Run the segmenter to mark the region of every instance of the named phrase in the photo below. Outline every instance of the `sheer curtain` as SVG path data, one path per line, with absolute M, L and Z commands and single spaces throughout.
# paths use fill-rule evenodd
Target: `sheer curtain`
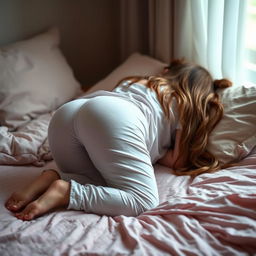
M 173 58 L 179 58 L 183 57 L 190 61 L 200 64 L 210 70 L 215 79 L 225 77 L 231 79 L 234 83 L 239 83 L 243 74 L 242 63 L 244 44 L 244 31 L 246 3 L 248 1 L 242 0 L 141 0 L 121 0 L 121 50 L 123 59 L 133 52 L 138 51 L 148 54 L 163 61 L 168 62 Z
M 242 0 L 184 0 L 176 0 L 176 6 L 177 12 L 175 12 L 175 52 L 174 57 L 184 57 L 200 64 L 209 69 L 215 78 L 227 77 L 238 84 L 243 75 L 243 71 L 244 39 L 245 28 L 244 30 L 245 19 L 246 1 Z M 178 11 L 182 13 L 186 12 L 186 15 L 177 15 Z

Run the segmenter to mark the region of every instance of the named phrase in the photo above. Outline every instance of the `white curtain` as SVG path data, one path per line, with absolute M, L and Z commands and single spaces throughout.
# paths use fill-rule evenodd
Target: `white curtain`
M 231 79 L 234 83 L 239 83 L 243 75 L 243 60 L 242 62 L 244 51 L 244 35 L 245 31 L 244 26 L 245 22 L 246 0 L 177 0 L 175 15 L 175 52 L 174 57 L 184 57 L 189 60 L 197 62 L 210 70 L 214 78 L 221 78 L 223 77 Z
M 242 76 L 242 63 L 244 44 L 244 26 L 245 20 L 246 0 L 121 0 L 121 50 L 123 59 L 131 53 L 135 51 L 140 51 L 148 54 L 163 61 L 168 62 L 173 58 L 179 58 L 183 57 L 190 61 L 193 61 L 209 69 L 215 79 L 224 77 L 231 79 L 234 83 L 239 83 Z

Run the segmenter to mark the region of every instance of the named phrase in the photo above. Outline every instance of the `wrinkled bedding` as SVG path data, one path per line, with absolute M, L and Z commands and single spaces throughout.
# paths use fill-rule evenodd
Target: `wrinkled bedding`
M 53 160 L 50 152 L 47 138 L 48 126 L 53 113 L 47 113 L 41 115 L 37 118 L 29 121 L 22 126 L 18 127 L 15 131 L 12 131 L 5 126 L 0 126 L 0 165 L 17 165 L 32 164 L 36 166 L 41 166 L 45 165 L 46 161 Z
M 187 176 L 178 177 L 170 173 L 168 169 L 159 165 L 154 166 L 160 197 L 160 205 L 154 209 L 144 213 L 137 217 L 118 216 L 114 217 L 100 216 L 77 211 L 58 210 L 29 222 L 18 220 L 2 206 L 11 192 L 24 186 L 40 173 L 43 167 L 27 166 L 0 166 L 0 201 L 1 205 L 0 212 L 0 256 L 21 255 L 109 255 L 238 255 L 256 255 L 256 151 L 237 165 L 213 174 L 203 174 L 193 179 Z M 45 168 L 56 167 L 52 160 L 46 164 Z
M 59 210 L 48 214 L 29 222 L 24 222 L 15 218 L 11 213 L 4 208 L 4 203 L 12 192 L 25 186 L 29 183 L 45 168 L 57 168 L 51 156 L 47 139 L 47 130 L 52 113 L 48 113 L 38 117 L 12 132 L 4 126 L 0 127 L 0 256 L 56 255 L 180 255 L 256 255 L 256 150 L 249 156 L 237 165 L 213 174 L 204 174 L 194 178 L 187 176 L 175 176 L 165 167 L 156 164 L 155 170 L 160 198 L 159 206 L 136 217 L 118 216 L 114 217 L 102 216 L 76 211 Z

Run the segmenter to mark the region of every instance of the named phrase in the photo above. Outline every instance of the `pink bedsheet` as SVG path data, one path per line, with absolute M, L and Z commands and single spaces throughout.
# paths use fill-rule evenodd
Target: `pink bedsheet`
M 189 176 L 178 177 L 169 173 L 168 169 L 159 165 L 155 167 L 161 202 L 158 207 L 142 214 L 137 217 L 130 217 L 120 216 L 114 217 L 100 216 L 77 211 L 61 210 L 57 212 L 53 212 L 29 222 L 18 220 L 3 207 L 4 202 L 12 191 L 23 186 L 32 180 L 43 168 L 19 166 L 16 167 L 6 166 L 0 166 L 0 202 L 1 206 L 0 215 L 0 255 L 3 256 L 69 255 L 180 255 L 256 255 L 256 153 L 246 158 L 237 166 L 212 174 L 204 174 L 192 180 Z M 49 162 L 46 167 L 54 167 L 54 162 Z

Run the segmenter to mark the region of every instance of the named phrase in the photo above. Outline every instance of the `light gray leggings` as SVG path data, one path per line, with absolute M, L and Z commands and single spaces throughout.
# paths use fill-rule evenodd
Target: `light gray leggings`
M 154 171 L 145 141 L 147 134 L 147 121 L 139 108 L 134 104 L 125 99 L 112 96 L 98 96 L 90 99 L 77 99 L 66 104 L 57 110 L 50 123 L 49 130 L 49 142 L 53 157 L 59 167 L 61 177 L 68 173 L 77 174 L 84 177 L 83 185 L 71 179 L 71 187 L 70 200 L 68 209 L 82 210 L 98 214 L 135 216 L 158 205 L 158 194 Z

